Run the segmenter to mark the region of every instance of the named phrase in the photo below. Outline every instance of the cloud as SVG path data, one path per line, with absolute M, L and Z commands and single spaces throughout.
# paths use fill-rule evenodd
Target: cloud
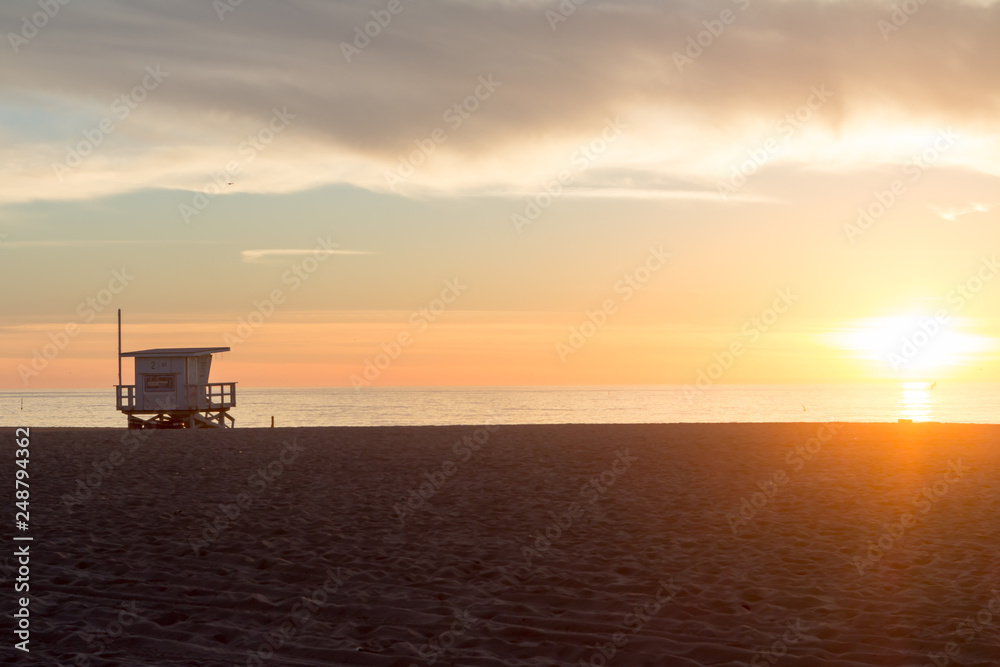
M 591 141 L 609 118 L 626 117 L 630 130 L 601 161 L 606 170 L 639 166 L 654 175 L 712 184 L 729 171 L 733 156 L 767 139 L 778 121 L 801 107 L 813 86 L 828 86 L 833 95 L 778 159 L 808 163 L 824 159 L 895 160 L 939 129 L 949 125 L 993 143 L 1000 134 L 1000 78 L 994 38 L 1000 28 L 1000 7 L 995 3 L 944 1 L 925 4 L 885 39 L 879 21 L 892 21 L 892 3 L 854 0 L 688 0 L 587 3 L 555 25 L 546 12 L 559 12 L 560 2 L 409 2 L 383 27 L 371 24 L 387 4 L 292 0 L 282 3 L 242 3 L 220 18 L 211 3 L 95 0 L 66 7 L 15 54 L 4 54 L 4 102 L 0 109 L 0 172 L 7 201 L 93 197 L 150 187 L 204 191 L 212 176 L 236 162 L 242 192 L 290 192 L 339 181 L 388 192 L 387 174 L 419 161 L 395 191 L 411 194 L 530 188 L 553 176 L 581 142 Z M 107 118 L 114 118 L 114 103 L 142 84 L 149 66 L 169 73 L 61 182 L 53 170 Z M 283 133 L 251 152 L 245 146 L 267 128 L 275 107 L 296 115 Z M 6 3 L 0 7 L 0 23 L 15 31 L 34 4 Z M 985 169 L 994 163 L 969 149 L 951 159 Z M 483 93 L 483 78 L 499 83 L 487 97 Z M 674 55 L 694 56 L 686 65 Z
M 184 246 L 197 245 L 207 245 L 217 243 L 210 240 L 145 240 L 107 239 L 66 239 L 64 240 L 40 240 L 7 242 L 2 245 L 7 248 L 42 248 L 65 247 L 91 247 L 125 245 L 180 245 Z M 7 238 L 7 234 L 0 234 L 0 240 Z
M 970 202 L 967 205 L 959 207 L 944 207 L 930 206 L 942 219 L 953 223 L 958 218 L 962 216 L 974 213 L 983 213 L 988 212 L 996 206 L 992 205 Z
M 247 250 L 241 251 L 242 261 L 246 263 L 273 263 L 285 258 L 293 257 L 308 256 L 318 257 L 334 255 L 371 255 L 376 253 L 365 251 L 330 249 L 316 248 L 318 249 L 279 249 Z

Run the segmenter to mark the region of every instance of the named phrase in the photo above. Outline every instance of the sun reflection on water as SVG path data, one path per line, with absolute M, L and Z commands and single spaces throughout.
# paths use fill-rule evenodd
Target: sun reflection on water
M 901 392 L 898 403 L 901 418 L 910 419 L 914 421 L 929 421 L 933 413 L 934 402 L 932 396 L 931 383 L 925 382 L 904 382 L 901 387 Z

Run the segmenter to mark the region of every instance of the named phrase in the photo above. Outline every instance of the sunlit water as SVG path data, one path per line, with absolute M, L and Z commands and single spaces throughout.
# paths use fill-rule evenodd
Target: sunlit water
M 692 396 L 679 386 L 538 388 L 368 388 L 358 391 L 351 388 L 321 388 L 237 389 L 237 407 L 231 411 L 238 427 L 266 427 L 274 415 L 277 426 L 331 426 L 562 423 L 775 422 L 818 421 L 885 422 L 902 418 L 917 421 L 1000 423 L 1000 383 L 948 384 L 907 383 L 898 385 L 719 385 Z M 124 427 L 126 417 L 115 411 L 114 390 L 0 391 L 0 426 L 99 426 Z

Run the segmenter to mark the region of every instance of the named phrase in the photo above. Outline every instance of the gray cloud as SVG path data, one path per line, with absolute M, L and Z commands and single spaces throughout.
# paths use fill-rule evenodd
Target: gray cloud
M 442 113 L 474 91 L 479 77 L 492 74 L 503 86 L 460 129 L 450 132 L 444 151 L 463 161 L 590 135 L 609 116 L 640 109 L 677 123 L 726 131 L 747 119 L 776 118 L 801 104 L 811 86 L 825 84 L 837 93 L 820 121 L 835 130 L 845 122 L 893 112 L 919 121 L 972 123 L 995 133 L 1000 103 L 1000 51 L 994 44 L 1000 29 L 1000 5 L 956 1 L 927 3 L 899 30 L 884 39 L 876 22 L 890 19 L 891 7 L 884 2 L 751 0 L 745 11 L 729 0 L 652 2 L 584 3 L 553 31 L 545 11 L 558 11 L 559 2 L 401 2 L 402 11 L 348 63 L 340 46 L 389 2 L 348 3 L 313 0 L 245 0 L 221 21 L 211 3 L 192 0 L 171 2 L 94 0 L 68 3 L 16 56 L 9 47 L 2 56 L 2 88 L 23 106 L 54 98 L 103 105 L 140 82 L 145 66 L 159 64 L 171 75 L 129 133 L 146 144 L 234 145 L 236 129 L 267 118 L 271 108 L 285 106 L 297 115 L 295 132 L 315 147 L 390 163 L 443 123 Z M 679 72 L 673 56 L 726 9 L 736 18 L 695 61 Z M 38 9 L 34 2 L 9 2 L 0 7 L 0 29 L 17 31 L 22 17 Z

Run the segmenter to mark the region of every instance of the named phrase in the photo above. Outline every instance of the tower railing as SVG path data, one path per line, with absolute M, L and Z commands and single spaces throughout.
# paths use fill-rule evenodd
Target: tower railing
M 135 393 L 136 385 L 116 385 L 117 406 L 117 410 L 122 411 L 131 410 L 135 410 Z
M 189 405 L 202 409 L 215 410 L 232 408 L 236 405 L 236 382 L 229 383 L 218 383 L 192 384 L 186 385 L 187 396 Z
M 185 405 L 171 408 L 160 408 L 144 405 L 142 412 L 157 412 L 167 410 L 216 410 L 232 408 L 236 405 L 236 382 L 229 383 L 217 383 L 189 384 L 185 386 Z M 136 385 L 116 385 L 116 406 L 118 411 L 129 412 L 139 411 L 136 404 Z

